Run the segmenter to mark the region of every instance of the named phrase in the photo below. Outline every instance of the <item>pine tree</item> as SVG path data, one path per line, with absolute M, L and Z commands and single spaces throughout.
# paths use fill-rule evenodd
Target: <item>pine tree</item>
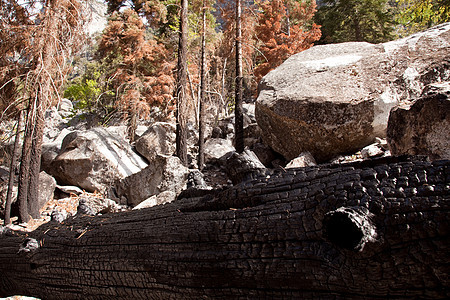
M 0 82 L 6 83 L 1 86 L 2 105 L 8 109 L 13 106 L 25 106 L 27 111 L 25 134 L 23 143 L 19 177 L 18 201 L 20 214 L 18 219 L 22 222 L 28 222 L 30 215 L 34 218 L 39 217 L 38 203 L 40 162 L 44 123 L 44 112 L 59 100 L 59 93 L 70 67 L 69 60 L 80 41 L 84 19 L 81 1 L 75 0 L 34 1 L 26 4 L 20 4 L 15 1 L 1 0 L 0 36 L 1 46 Z M 38 13 L 34 7 L 43 7 Z
M 133 9 L 127 9 L 122 12 L 114 12 L 108 22 L 98 47 L 98 53 L 99 57 L 115 62 L 115 66 L 109 76 L 112 80 L 112 85 L 119 99 L 116 105 L 128 120 L 128 127 L 130 142 L 134 137 L 134 132 L 137 125 L 137 119 L 148 117 L 151 113 L 154 106 L 160 109 L 162 118 L 167 117 L 171 110 L 172 95 L 171 91 L 174 85 L 174 80 L 172 72 L 173 64 L 168 58 L 168 52 L 164 45 L 153 39 L 146 39 L 146 29 L 140 16 Z
M 188 36 L 188 4 L 187 0 L 181 0 L 180 21 L 179 46 L 178 51 L 177 77 L 176 94 L 177 107 L 176 114 L 176 152 L 183 165 L 187 166 L 188 163 L 187 158 L 187 104 L 187 48 Z
M 12 197 L 15 173 L 17 168 L 16 167 L 17 161 L 19 157 L 19 143 L 20 137 L 19 135 L 21 130 L 22 124 L 22 111 L 19 111 L 17 118 L 17 125 L 15 138 L 12 157 L 10 165 L 10 171 L 8 183 L 8 187 L 6 199 L 5 204 L 5 209 L 4 224 L 7 225 L 11 223 L 10 215 L 11 211 Z
M 243 84 L 242 49 L 242 30 L 241 19 L 242 15 L 241 13 L 242 9 L 240 0 L 236 0 L 236 36 L 235 40 L 236 58 L 235 93 L 235 147 L 237 152 L 241 154 L 244 150 L 243 113 Z
M 198 155 L 198 168 L 202 171 L 204 164 L 204 150 L 205 128 L 206 124 L 205 123 L 206 87 L 206 70 L 207 66 L 206 51 L 206 21 L 206 14 L 208 7 L 206 7 L 206 1 L 204 0 L 202 2 L 202 30 L 201 53 L 201 65 L 200 86 L 201 92 L 200 90 L 199 128 L 199 137 L 198 148 L 199 146 Z
M 396 16 L 397 20 L 404 28 L 404 34 L 411 34 L 428 28 L 434 25 L 450 21 L 450 0 L 397 0 L 398 4 L 397 10 L 398 12 Z
M 388 0 L 347 0 L 343 1 L 339 0 L 323 0 L 323 5 L 318 11 L 316 18 L 316 22 L 322 26 L 322 35 L 321 43 L 331 43 L 353 41 L 364 41 L 374 43 L 384 42 L 392 39 L 395 25 L 393 14 L 388 2 Z
M 315 24 L 310 24 L 316 10 L 315 2 L 274 0 L 272 1 L 266 1 L 261 4 L 261 11 L 256 29 L 256 34 L 261 44 L 259 48 L 261 52 L 259 58 L 261 62 L 255 70 L 255 75 L 258 81 L 271 70 L 278 66 L 291 55 L 310 48 L 321 36 L 320 27 Z
M 234 109 L 236 100 L 236 95 L 235 91 L 236 83 L 236 63 L 230 63 L 236 60 L 236 1 L 218 0 L 219 21 L 221 22 L 222 36 L 221 42 L 216 48 L 215 56 L 216 60 L 214 68 L 218 78 L 217 89 L 223 100 L 227 114 L 230 109 Z M 243 85 L 242 98 L 251 97 L 258 84 L 254 79 L 255 55 L 257 48 L 257 40 L 255 39 L 256 11 L 255 1 L 247 1 L 241 0 L 241 24 L 242 36 L 245 37 L 241 42 L 242 58 L 242 69 Z

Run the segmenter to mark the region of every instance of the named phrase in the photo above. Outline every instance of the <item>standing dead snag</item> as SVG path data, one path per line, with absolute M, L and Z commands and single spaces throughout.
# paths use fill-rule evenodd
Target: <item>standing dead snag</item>
M 28 295 L 49 299 L 198 299 L 202 298 L 255 299 L 327 299 L 331 298 L 362 299 L 396 298 L 447 299 L 450 291 L 448 260 L 450 196 L 449 192 L 450 162 L 394 161 L 383 162 L 291 169 L 282 172 L 272 171 L 229 189 L 202 197 L 185 199 L 143 210 L 91 217 L 76 217 L 61 224 L 47 223 L 27 236 L 18 234 L 0 236 L 0 297 L 16 294 Z
M 206 56 L 206 13 L 205 0 L 203 0 L 202 4 L 202 37 L 201 56 L 200 95 L 199 123 L 198 160 L 198 166 L 199 170 L 202 170 L 204 165 L 204 152 L 205 126 L 205 118 L 206 110 L 205 112 L 206 92 L 206 63 L 207 65 Z
M 41 146 L 43 137 L 44 121 L 44 112 L 59 100 L 59 92 L 64 83 L 70 67 L 69 59 L 78 45 L 83 34 L 84 15 L 81 0 L 66 0 L 44 1 L 37 0 L 21 4 L 14 1 L 4 0 L 2 4 L 0 23 L 0 40 L 2 41 L 0 49 L 7 63 L 0 66 L 0 81 L 9 83 L 0 85 L 2 89 L 7 88 L 9 93 L 2 92 L 2 101 L 7 101 L 10 106 L 14 106 L 21 102 L 27 102 L 26 107 L 27 114 L 20 170 L 18 197 L 20 216 L 21 222 L 27 222 L 29 218 L 39 216 L 38 208 L 36 204 L 38 200 L 38 179 L 40 168 Z M 39 11 L 35 7 L 43 7 Z
M 7 225 L 11 223 L 11 218 L 10 220 L 11 215 L 12 195 L 14 183 L 14 179 L 17 167 L 17 161 L 19 158 L 19 139 L 20 141 L 19 135 L 21 130 L 22 124 L 22 111 L 20 110 L 17 117 L 17 126 L 14 144 L 13 149 L 13 154 L 11 160 L 10 167 L 10 171 L 8 183 L 8 187 L 6 199 L 5 204 L 5 211 L 4 224 Z
M 235 95 L 235 148 L 238 153 L 242 153 L 244 150 L 244 140 L 243 117 L 243 78 L 242 55 L 242 30 L 241 21 L 242 13 L 241 0 L 236 0 L 236 39 L 235 43 L 236 55 Z
M 188 29 L 188 22 L 187 18 L 188 10 L 188 0 L 181 0 L 180 29 L 178 56 L 177 76 L 176 99 L 177 103 L 176 118 L 176 152 L 183 165 L 187 166 L 188 163 L 187 158 L 187 118 L 188 120 L 187 112 L 187 95 L 186 91 L 187 87 L 187 51 Z

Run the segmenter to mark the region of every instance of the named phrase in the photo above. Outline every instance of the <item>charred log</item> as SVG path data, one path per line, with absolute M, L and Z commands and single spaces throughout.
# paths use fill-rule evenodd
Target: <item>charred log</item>
M 175 202 L 147 209 L 95 217 L 77 216 L 61 224 L 47 223 L 28 235 L 9 232 L 0 236 L 0 296 L 19 294 L 49 299 L 186 299 L 214 298 L 237 299 L 241 298 L 268 299 L 278 298 L 311 299 L 377 299 L 384 298 L 407 299 L 446 299 L 450 297 L 449 256 L 450 162 L 403 161 L 377 162 L 377 163 L 314 167 L 274 171 L 229 189 L 201 197 L 181 199 Z

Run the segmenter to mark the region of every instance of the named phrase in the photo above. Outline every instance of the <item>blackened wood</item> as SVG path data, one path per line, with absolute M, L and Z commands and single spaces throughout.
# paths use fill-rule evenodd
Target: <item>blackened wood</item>
M 0 236 L 0 297 L 18 294 L 50 299 L 198 299 L 206 298 L 241 299 L 387 299 L 446 299 L 450 296 L 449 259 L 450 162 L 403 161 L 386 163 L 382 160 L 375 163 L 316 167 L 271 171 L 232 188 L 201 197 L 185 199 L 147 209 L 93 217 L 75 217 L 62 224 L 48 223 L 28 235 Z
M 6 199 L 5 204 L 5 211 L 4 224 L 7 225 L 11 223 L 10 216 L 11 218 L 11 213 L 12 195 L 14 184 L 14 179 L 16 175 L 17 163 L 20 154 L 19 143 L 20 137 L 19 137 L 22 125 L 22 110 L 19 110 L 17 118 L 17 127 L 14 144 L 13 149 L 13 154 L 11 159 L 10 168 L 10 172 L 8 182 L 8 187 Z
M 206 124 L 205 123 L 205 118 L 206 110 L 205 112 L 206 90 L 206 66 L 207 62 L 206 57 L 206 10 L 205 1 L 203 1 L 202 16 L 202 35 L 201 58 L 201 66 L 200 87 L 201 91 L 200 94 L 199 125 L 198 158 L 198 169 L 202 170 L 205 162 L 204 157 L 204 145 Z
M 188 162 L 187 155 L 187 122 L 188 118 L 186 85 L 187 87 L 187 50 L 188 28 L 188 0 L 181 0 L 180 25 L 177 74 L 177 86 L 176 90 L 177 104 L 176 116 L 177 120 L 176 127 L 176 152 L 183 165 L 187 166 Z
M 244 150 L 244 141 L 243 118 L 243 77 L 242 54 L 242 27 L 241 23 L 242 13 L 241 0 L 236 0 L 236 40 L 235 44 L 236 52 L 236 62 L 235 95 L 235 148 L 238 153 L 242 153 Z

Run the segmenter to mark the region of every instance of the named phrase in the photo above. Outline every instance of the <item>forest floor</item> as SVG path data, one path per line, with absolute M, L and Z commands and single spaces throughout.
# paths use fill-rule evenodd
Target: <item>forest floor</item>
M 69 213 L 69 215 L 73 215 L 77 212 L 78 202 L 79 201 L 77 196 L 72 196 L 67 198 L 61 199 L 53 199 L 47 202 L 47 203 L 41 210 L 41 217 L 38 219 L 32 219 L 27 223 L 18 223 L 18 217 L 11 217 L 12 224 L 8 226 L 13 230 L 24 231 L 29 232 L 33 231 L 43 224 L 49 222 L 51 219 L 51 215 L 54 210 L 63 211 L 63 210 Z M 4 225 L 4 220 L 0 218 L 0 225 Z

